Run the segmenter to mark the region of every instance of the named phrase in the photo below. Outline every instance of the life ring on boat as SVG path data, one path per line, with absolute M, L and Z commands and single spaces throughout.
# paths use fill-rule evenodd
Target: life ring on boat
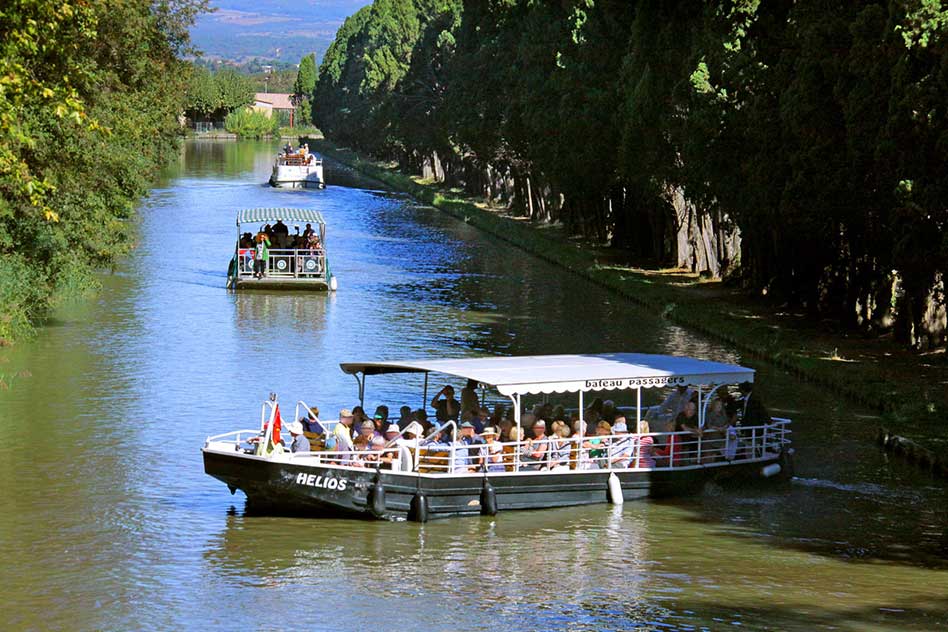
M 321 262 L 318 257 L 306 257 L 303 264 L 304 272 L 308 274 L 321 274 L 323 266 Z
M 275 266 L 279 272 L 283 272 L 287 271 L 288 265 L 288 261 L 285 259 L 279 259 L 275 262 Z

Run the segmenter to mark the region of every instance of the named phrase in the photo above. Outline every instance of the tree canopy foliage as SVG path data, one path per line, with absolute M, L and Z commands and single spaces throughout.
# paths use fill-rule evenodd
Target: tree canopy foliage
M 252 103 L 255 95 L 254 82 L 251 77 L 232 68 L 226 68 L 213 72 L 203 66 L 191 64 L 188 70 L 188 80 L 184 106 L 185 112 L 190 118 L 219 118 L 237 109 Z
M 27 332 L 57 298 L 89 285 L 93 268 L 109 263 L 129 249 L 133 235 L 128 220 L 139 197 L 145 193 L 157 166 L 173 155 L 179 131 L 178 117 L 185 89 L 184 66 L 178 57 L 188 46 L 188 28 L 197 12 L 207 9 L 200 0 L 144 1 L 113 3 L 94 1 L 9 0 L 0 11 L 0 270 L 0 343 Z
M 562 222 L 575 232 L 626 248 L 638 258 L 665 264 L 681 260 L 683 221 L 697 223 L 697 248 L 740 237 L 739 249 L 707 247 L 719 266 L 750 289 L 872 331 L 894 330 L 906 341 L 921 344 L 944 339 L 944 273 L 948 266 L 948 179 L 944 178 L 948 145 L 948 11 L 934 0 L 880 0 L 864 2 L 721 0 L 701 4 L 652 0 L 566 0 L 550 3 L 527 0 L 377 0 L 345 21 L 322 61 L 314 97 L 314 122 L 331 138 L 503 202 L 532 218 Z

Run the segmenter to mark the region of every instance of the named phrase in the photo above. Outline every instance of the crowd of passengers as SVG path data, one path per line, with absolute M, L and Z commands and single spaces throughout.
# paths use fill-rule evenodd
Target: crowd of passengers
M 318 250 L 322 248 L 318 232 L 314 230 L 311 224 L 307 223 L 301 234 L 299 225 L 294 226 L 295 233 L 291 235 L 288 226 L 280 219 L 274 224 L 266 224 L 255 235 L 249 231 L 240 235 L 239 244 L 240 249 L 259 249 L 261 257 L 263 253 L 259 245 L 262 244 L 265 248 Z
M 453 472 L 504 471 L 513 463 L 519 462 L 520 470 L 601 469 L 647 468 L 696 463 L 698 437 L 704 440 L 701 462 L 736 459 L 749 427 L 771 423 L 771 416 L 749 383 L 740 384 L 737 398 L 724 386 L 712 392 L 703 427 L 698 422 L 699 393 L 683 385 L 673 389 L 659 406 L 651 407 L 633 432 L 626 416 L 611 400 L 594 399 L 581 418 L 577 412 L 570 413 L 561 406 L 539 404 L 522 416 L 521 427 L 514 423 L 510 409 L 499 403 L 491 410 L 478 403 L 476 382 L 470 381 L 461 392 L 460 402 L 450 384 L 439 391 L 430 403 L 436 417 L 430 420 L 426 410 L 402 406 L 396 418 L 391 418 L 388 406 L 379 405 L 371 417 L 360 406 L 339 411 L 339 422 L 327 431 L 314 409 L 290 427 L 293 452 L 328 450 L 343 453 L 339 462 L 350 466 L 389 467 L 398 456 L 400 446 L 424 448 L 427 454 L 442 454 L 434 469 Z
M 311 153 L 307 143 L 300 144 L 298 148 L 294 149 L 291 143 L 288 142 L 284 147 L 280 155 L 281 158 L 288 159 L 296 164 L 307 165 L 311 165 L 315 163 L 317 159 L 315 154 Z

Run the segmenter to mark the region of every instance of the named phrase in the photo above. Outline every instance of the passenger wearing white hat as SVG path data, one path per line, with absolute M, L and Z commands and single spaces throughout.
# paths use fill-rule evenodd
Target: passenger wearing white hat
M 487 426 L 481 434 L 486 443 L 482 449 L 486 460 L 486 468 L 488 472 L 501 472 L 505 471 L 505 467 L 503 463 L 503 448 L 496 440 L 498 433 L 495 427 Z
M 615 422 L 612 427 L 612 433 L 617 436 L 611 442 L 608 447 L 608 454 L 609 464 L 611 468 L 618 468 L 625 469 L 631 467 L 633 448 L 633 444 L 632 437 L 627 436 L 627 427 L 625 417 L 621 415 L 615 416 Z
M 405 446 L 409 448 L 413 448 L 417 446 L 419 442 L 419 438 L 423 431 L 421 424 L 416 421 L 412 421 L 404 430 L 401 438 L 397 440 L 397 444 L 401 446 Z
M 386 442 L 394 441 L 401 431 L 397 424 L 390 424 L 386 429 L 384 437 Z
M 287 429 L 293 439 L 291 445 L 291 451 L 295 453 L 298 452 L 307 452 L 311 451 L 309 440 L 304 435 L 303 425 L 298 421 L 294 421 L 287 425 Z

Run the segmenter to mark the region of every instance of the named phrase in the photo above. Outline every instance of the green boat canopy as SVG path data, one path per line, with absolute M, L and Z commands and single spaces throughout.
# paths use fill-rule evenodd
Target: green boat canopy
M 254 208 L 237 211 L 237 225 L 249 223 L 268 223 L 280 220 L 287 222 L 316 224 L 325 225 L 322 214 L 317 210 L 298 208 Z

